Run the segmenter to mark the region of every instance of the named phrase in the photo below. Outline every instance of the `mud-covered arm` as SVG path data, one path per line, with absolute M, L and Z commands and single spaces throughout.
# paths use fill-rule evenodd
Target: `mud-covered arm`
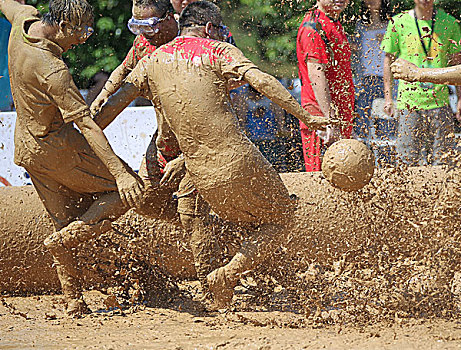
M 80 130 L 95 153 L 101 160 L 115 178 L 122 202 L 126 205 L 132 206 L 139 202 L 142 188 L 142 182 L 137 175 L 118 158 L 113 151 L 100 127 L 96 124 L 92 118 L 88 107 L 73 80 L 65 64 L 61 62 L 60 66 L 50 74 L 42 77 L 39 81 L 50 97 L 51 101 L 57 107 L 64 123 L 75 123 Z
M 95 113 L 94 118 L 95 123 L 103 130 L 135 99 L 140 96 L 142 96 L 142 92 L 134 85 L 130 83 L 125 83 L 116 93 L 109 97 L 107 101 L 101 108 L 98 112 Z
M 15 15 L 20 12 L 21 12 L 26 9 L 29 8 L 31 13 L 36 14 L 38 15 L 39 13 L 36 9 L 30 6 L 23 5 L 18 2 L 15 0 L 0 0 L 0 11 L 3 13 L 10 23 L 13 23 Z
M 317 116 L 313 116 L 306 111 L 301 106 L 276 78 L 256 68 L 252 68 L 245 73 L 244 80 L 246 81 L 258 91 L 280 106 L 289 113 L 293 115 L 303 122 L 307 126 L 312 129 L 325 129 L 323 128 L 331 122 L 328 118 Z
M 419 68 L 419 75 L 416 80 L 424 82 L 430 82 L 438 84 L 444 84 L 461 85 L 461 65 L 456 65 L 458 66 L 454 66 L 443 68 Z
M 420 68 L 414 64 L 403 59 L 399 58 L 391 66 L 391 68 L 394 78 L 405 80 L 411 82 L 429 82 L 437 84 L 446 84 L 461 85 L 461 65 L 454 66 L 443 68 Z
M 107 101 L 109 97 L 115 93 L 123 84 L 124 80 L 131 71 L 122 63 L 112 72 L 109 78 L 101 91 L 95 99 L 91 105 L 90 109 L 92 114 L 96 114 L 100 110 L 102 105 Z
M 114 152 L 103 132 L 91 117 L 89 110 L 87 114 L 73 121 L 80 130 L 87 141 L 95 153 L 102 161 L 114 177 L 115 178 L 122 202 L 126 205 L 133 206 L 140 202 L 143 188 L 142 182 L 132 170 L 127 168 L 120 159 Z

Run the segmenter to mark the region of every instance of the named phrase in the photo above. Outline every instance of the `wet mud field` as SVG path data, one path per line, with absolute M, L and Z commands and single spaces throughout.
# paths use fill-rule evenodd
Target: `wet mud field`
M 5 298 L 1 300 L 0 311 L 0 349 L 27 349 L 31 348 L 48 349 L 324 349 L 459 349 L 461 345 L 461 324 L 460 320 L 426 319 L 397 319 L 392 322 L 382 322 L 362 326 L 351 323 L 331 324 L 313 321 L 310 317 L 295 312 L 263 310 L 257 311 L 203 312 L 199 303 L 183 297 L 171 301 L 168 305 L 158 306 L 140 306 L 124 310 L 123 314 L 116 310 L 108 310 L 103 297 L 99 292 L 91 291 L 84 295 L 94 313 L 81 319 L 64 318 L 60 295 Z M 194 284 L 182 287 L 189 290 Z
M 459 179 L 440 168 L 419 168 L 404 172 L 386 171 L 377 174 L 370 185 L 357 193 L 343 193 L 333 188 L 320 176 L 292 174 L 283 175 L 283 180 L 291 192 L 298 195 L 299 208 L 295 217 L 297 225 L 288 237 L 286 244 L 276 251 L 271 259 L 256 270 L 242 275 L 230 310 L 208 311 L 200 300 L 202 296 L 195 278 L 191 252 L 183 232 L 170 224 L 143 218 L 130 211 L 113 225 L 113 230 L 82 246 L 76 256 L 84 276 L 85 298 L 93 313 L 81 319 L 70 319 L 64 316 L 64 306 L 50 257 L 43 247 L 43 240 L 52 228 L 36 195 L 30 187 L 0 191 L 1 203 L 8 203 L 0 208 L 0 349 L 28 348 L 163 349 L 461 349 L 461 273 Z M 236 228 L 221 226 L 216 222 L 216 234 L 223 251 L 223 264 L 234 255 L 244 234 Z

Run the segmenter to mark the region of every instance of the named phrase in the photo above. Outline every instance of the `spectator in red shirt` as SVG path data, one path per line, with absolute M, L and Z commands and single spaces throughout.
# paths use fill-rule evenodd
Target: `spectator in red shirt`
M 306 171 L 319 171 L 321 166 L 321 155 L 326 146 L 341 138 L 351 138 L 352 122 L 354 112 L 354 89 L 351 66 L 351 49 L 343 28 L 338 19 L 340 14 L 349 5 L 349 0 L 317 0 L 316 7 L 308 12 L 299 27 L 297 38 L 297 54 L 299 73 L 302 84 L 301 99 L 303 108 L 314 115 L 338 119 L 349 122 L 338 126 L 331 126 L 325 131 L 311 131 L 307 126 L 300 122 L 302 140 Z

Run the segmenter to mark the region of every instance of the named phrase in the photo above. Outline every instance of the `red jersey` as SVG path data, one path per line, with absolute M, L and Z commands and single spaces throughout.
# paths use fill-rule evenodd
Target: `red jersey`
M 307 13 L 299 28 L 297 38 L 297 54 L 299 73 L 302 85 L 301 94 L 302 106 L 313 114 L 322 115 L 320 108 L 314 94 L 309 77 L 306 61 L 307 58 L 316 60 L 318 63 L 325 64 L 325 74 L 328 84 L 332 101 L 337 109 L 339 114 L 344 120 L 351 121 L 353 117 L 354 105 L 354 86 L 352 78 L 351 61 L 351 49 L 344 30 L 339 21 L 331 19 L 323 12 L 317 9 Z M 352 125 L 342 130 L 343 137 L 349 138 L 352 131 Z M 307 127 L 301 122 L 301 129 L 307 129 Z
M 152 45 L 142 34 L 137 36 L 133 42 L 133 46 L 131 48 L 122 64 L 130 70 L 133 70 L 136 65 L 144 56 L 152 54 L 156 50 L 156 46 Z

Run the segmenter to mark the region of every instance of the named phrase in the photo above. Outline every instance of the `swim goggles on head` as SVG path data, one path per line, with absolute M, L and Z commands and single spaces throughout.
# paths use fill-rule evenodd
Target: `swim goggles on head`
M 81 37 L 86 40 L 94 33 L 94 31 L 93 27 L 86 25 L 82 28 L 82 32 Z
M 160 17 L 153 17 L 146 19 L 135 19 L 133 16 L 128 22 L 128 27 L 131 32 L 136 35 L 142 34 L 153 35 L 159 32 L 158 24 L 165 20 L 170 13 L 166 13 L 163 17 L 159 18 Z

